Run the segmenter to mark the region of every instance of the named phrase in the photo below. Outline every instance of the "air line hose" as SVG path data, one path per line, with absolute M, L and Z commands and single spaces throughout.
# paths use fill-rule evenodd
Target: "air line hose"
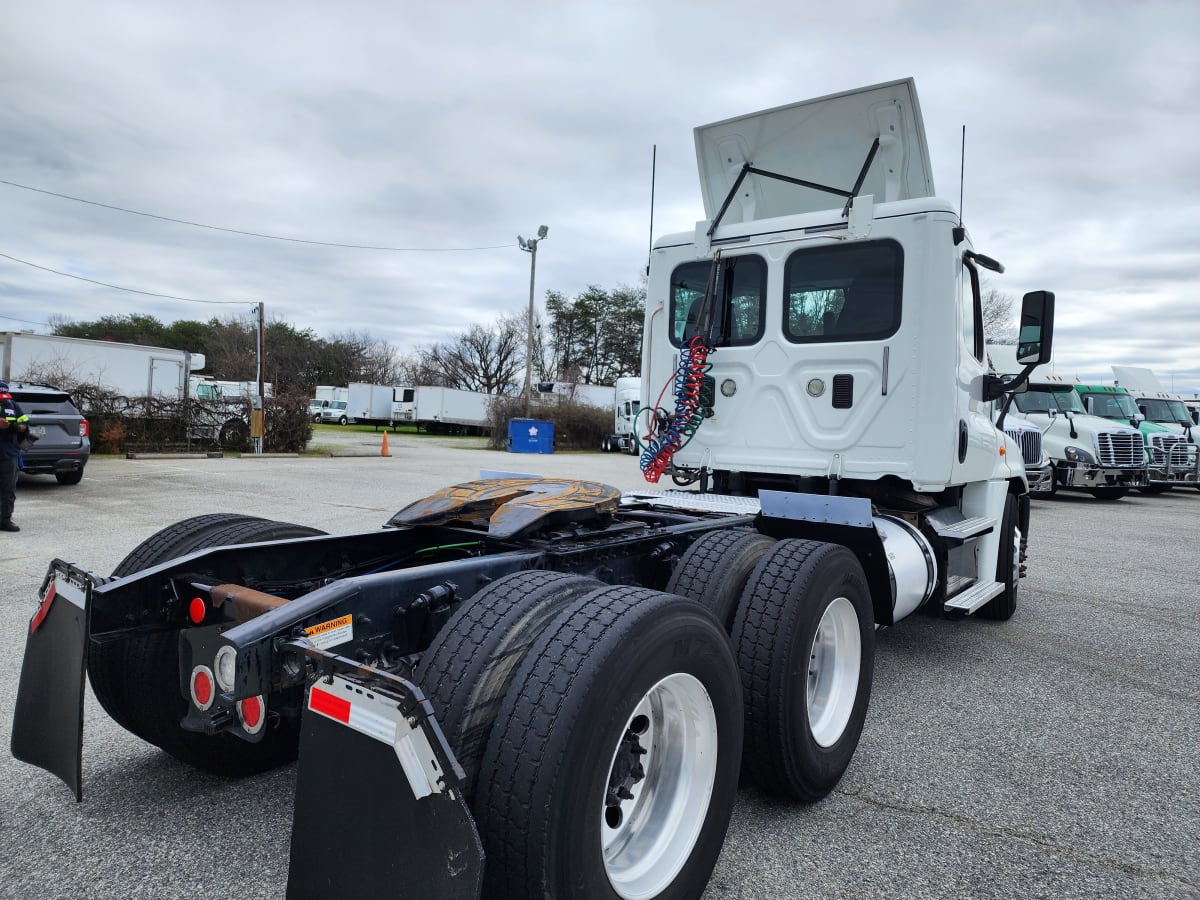
M 675 406 L 671 419 L 661 433 L 648 435 L 645 447 L 640 457 L 640 465 L 646 482 L 656 483 L 671 464 L 675 453 L 688 443 L 701 425 L 703 418 L 700 402 L 704 376 L 711 369 L 707 361 L 709 349 L 699 335 L 681 347 L 678 365 L 673 379 Z

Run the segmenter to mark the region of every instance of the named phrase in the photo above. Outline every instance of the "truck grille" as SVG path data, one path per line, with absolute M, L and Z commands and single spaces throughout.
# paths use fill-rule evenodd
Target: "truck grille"
M 1037 429 L 1022 429 L 1005 427 L 1006 434 L 1015 440 L 1021 449 L 1023 460 L 1026 465 L 1035 465 L 1041 462 L 1042 454 L 1042 432 Z
M 1156 434 L 1150 437 L 1151 444 L 1150 449 L 1151 463 L 1157 467 L 1186 468 L 1191 468 L 1193 449 L 1182 435 Z
M 1118 467 L 1132 467 L 1145 465 L 1144 445 L 1140 432 L 1132 432 L 1103 431 L 1097 434 L 1097 446 L 1099 463 L 1103 466 Z

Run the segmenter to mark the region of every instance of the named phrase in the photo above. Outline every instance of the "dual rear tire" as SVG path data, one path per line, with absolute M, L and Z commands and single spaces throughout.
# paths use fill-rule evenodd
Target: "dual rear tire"
M 113 638 L 91 641 L 85 666 L 94 692 L 102 707 L 122 727 L 185 763 L 218 776 L 243 776 L 266 771 L 295 759 L 298 751 L 300 688 L 267 697 L 267 709 L 274 711 L 292 709 L 293 716 L 271 715 L 261 740 L 253 744 L 228 734 L 207 735 L 184 730 L 180 726 L 190 702 L 180 692 L 179 628 L 125 633 Z M 114 571 L 114 576 L 123 577 L 200 549 L 244 543 L 321 535 L 325 533 L 309 527 L 241 515 L 213 514 L 189 518 L 153 534 L 130 552 Z
M 813 802 L 829 793 L 842 776 L 857 746 L 869 700 L 874 648 L 873 614 L 865 577 L 854 553 L 841 546 L 810 541 L 775 541 L 749 530 L 712 532 L 694 543 L 680 561 L 665 593 L 552 572 L 524 571 L 495 581 L 456 611 L 419 663 L 415 676 L 433 702 L 439 721 L 468 777 L 464 787 L 486 851 L 486 897 L 698 897 L 715 865 L 732 810 L 740 772 L 771 793 Z
M 589 579 L 546 572 L 521 572 L 496 581 L 457 611 L 422 659 L 414 676 L 434 699 L 440 722 L 468 777 L 464 787 L 486 851 L 485 897 L 697 897 L 703 890 L 722 846 L 736 792 L 742 737 L 742 712 L 736 665 L 725 633 L 704 609 L 688 599 L 637 587 L 609 586 Z

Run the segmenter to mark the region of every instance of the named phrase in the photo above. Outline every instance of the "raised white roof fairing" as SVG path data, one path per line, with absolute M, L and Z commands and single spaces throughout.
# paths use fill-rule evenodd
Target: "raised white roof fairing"
M 881 142 L 858 195 L 873 195 L 877 203 L 934 196 L 934 187 L 925 134 L 913 78 L 904 79 L 775 108 L 695 128 L 695 138 L 702 193 L 707 219 L 713 220 L 746 162 L 763 170 L 846 191 L 851 191 L 875 139 Z M 841 207 L 846 200 L 836 195 L 750 173 L 721 221 L 725 224 Z

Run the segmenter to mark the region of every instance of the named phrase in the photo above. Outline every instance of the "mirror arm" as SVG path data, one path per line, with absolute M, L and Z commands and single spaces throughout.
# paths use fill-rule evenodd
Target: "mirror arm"
M 1030 375 L 1038 364 L 1034 363 L 1025 366 L 1016 378 L 1004 385 L 1006 398 L 997 421 L 996 426 L 999 430 L 1003 431 L 1004 420 L 1019 388 L 1028 381 Z M 988 389 L 985 383 L 985 391 Z

